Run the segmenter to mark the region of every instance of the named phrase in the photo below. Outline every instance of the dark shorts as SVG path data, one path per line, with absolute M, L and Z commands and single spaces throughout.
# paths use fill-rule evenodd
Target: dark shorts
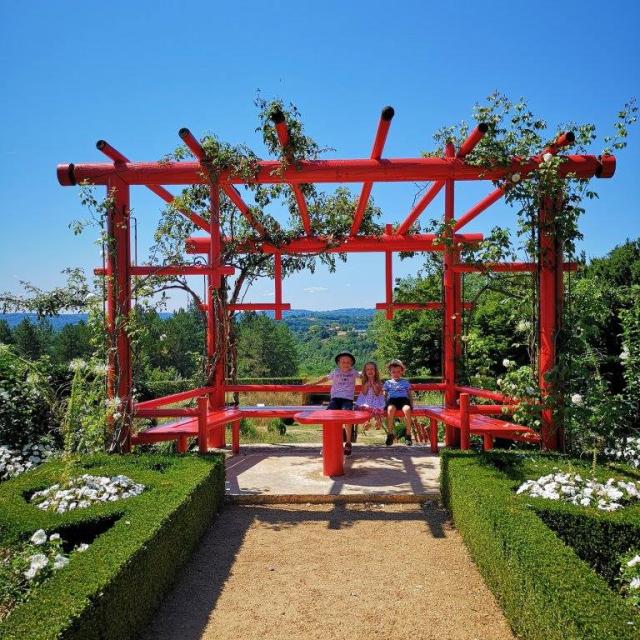
M 344 398 L 339 398 L 331 398 L 328 406 L 327 407 L 328 410 L 353 410 L 354 401 Z
M 409 405 L 412 409 L 412 405 L 410 399 L 406 397 L 400 398 L 392 398 L 388 399 L 386 403 L 386 407 L 393 406 L 398 410 L 402 410 L 404 406 Z

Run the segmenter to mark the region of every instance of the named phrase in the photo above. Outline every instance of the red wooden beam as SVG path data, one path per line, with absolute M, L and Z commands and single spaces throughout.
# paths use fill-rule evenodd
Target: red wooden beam
M 407 236 L 402 236 L 395 233 L 378 236 L 366 236 L 350 237 L 340 241 L 320 237 L 297 239 L 278 247 L 265 243 L 248 243 L 237 247 L 238 253 L 272 253 L 293 254 L 316 253 L 325 251 L 329 253 L 354 253 L 383 252 L 390 251 L 394 252 L 405 251 L 409 252 L 442 251 L 444 247 L 436 234 L 418 234 Z M 208 237 L 190 236 L 186 242 L 187 253 L 207 253 L 210 241 Z M 454 243 L 472 244 L 480 242 L 484 239 L 483 233 L 458 234 L 454 235 Z
M 137 403 L 133 406 L 136 411 L 142 409 L 152 409 L 164 406 L 169 404 L 173 404 L 194 398 L 212 391 L 214 387 L 202 387 L 191 390 L 161 397 Z
M 284 114 L 279 110 L 272 115 L 272 120 L 274 123 L 278 140 L 287 158 L 290 163 L 294 161 L 287 147 L 290 141 L 290 137 Z M 307 236 L 311 236 L 311 225 L 309 217 L 307 205 L 299 184 L 290 183 L 290 187 L 292 188 L 299 210 L 304 230 Z
M 555 141 L 548 146 L 543 152 L 543 154 L 550 153 L 554 155 L 563 148 L 572 145 L 575 141 L 575 134 L 570 131 L 561 134 L 557 137 Z
M 488 130 L 488 124 L 484 123 L 479 123 L 469 135 L 465 141 L 462 144 L 457 154 L 457 158 L 463 158 L 471 152 L 484 136 Z
M 489 263 L 474 265 L 476 264 L 458 264 L 453 267 L 454 272 L 462 273 L 481 272 L 535 272 L 538 267 L 536 263 L 516 262 L 510 263 Z M 580 264 L 573 262 L 564 264 L 564 271 L 577 271 Z
M 508 165 L 489 169 L 465 164 L 464 160 L 453 158 L 426 158 L 388 159 L 378 161 L 369 159 L 333 160 L 301 160 L 283 170 L 279 161 L 259 161 L 254 182 L 260 184 L 278 184 L 378 182 L 397 182 L 453 180 L 498 180 L 509 176 L 516 172 L 523 173 L 537 170 L 540 158 L 531 158 L 525 161 L 514 160 Z M 60 164 L 57 168 L 58 182 L 64 186 L 72 186 L 84 181 L 94 184 L 107 184 L 110 177 L 116 175 L 130 185 L 205 184 L 207 180 L 198 162 L 139 162 L 112 164 L 108 163 Z M 616 163 L 614 156 L 568 155 L 559 169 L 560 175 L 574 174 L 578 178 L 609 178 L 614 174 Z M 228 170 L 223 170 L 219 176 L 220 182 L 243 184 L 243 179 Z
M 467 224 L 490 206 L 499 200 L 506 192 L 506 187 L 504 186 L 496 189 L 474 206 L 461 217 L 457 221 L 454 226 L 454 231 L 457 231 Z M 571 144 L 575 141 L 575 135 L 571 132 L 566 132 L 558 136 L 555 141 L 544 150 L 542 155 L 548 153 L 555 154 L 563 148 Z M 520 171 L 519 174 L 523 178 L 526 172 Z
M 380 160 L 391 122 L 395 112 L 392 107 L 388 106 L 382 111 L 378 125 L 370 157 L 375 160 Z M 352 236 L 358 234 L 370 196 L 373 184 L 372 182 L 364 182 L 354 217 L 350 233 Z
M 232 184 L 222 183 L 220 186 L 224 192 L 238 209 L 252 227 L 257 231 L 259 235 L 264 237 L 266 234 L 266 230 L 262 224 L 254 217 L 246 203 L 245 203 L 237 189 Z
M 393 253 L 390 251 L 385 251 L 385 274 L 386 310 L 386 318 L 390 321 L 393 317 L 393 313 L 391 306 L 393 303 L 393 279 L 392 275 L 393 259 Z M 387 224 L 385 230 L 387 235 L 392 234 L 392 225 Z
M 224 182 L 219 185 L 228 197 L 239 210 L 252 227 L 262 236 L 266 235 L 266 231 L 261 223 L 258 222 L 252 214 L 248 206 L 243 200 L 240 194 L 233 185 Z M 201 162 L 206 159 L 206 155 L 200 143 L 193 135 L 188 128 L 184 127 L 179 130 L 179 135 L 197 159 Z
M 499 200 L 504 195 L 505 191 L 505 187 L 499 187 L 492 192 L 475 205 L 456 221 L 454 225 L 454 231 L 457 231 L 467 224 L 490 206 Z
M 439 180 L 434 182 L 420 200 L 418 201 L 402 223 L 397 228 L 396 233 L 403 236 L 408 231 L 415 221 L 431 202 L 445 185 L 445 180 Z
M 127 163 L 130 161 L 125 156 L 114 148 L 104 140 L 100 140 L 96 143 L 96 147 L 108 157 L 118 163 Z M 176 210 L 183 214 L 197 226 L 208 232 L 208 222 L 198 214 L 192 211 L 176 206 Z M 170 204 L 174 204 L 174 196 L 168 191 L 161 186 L 153 185 L 146 185 L 148 189 L 157 195 L 166 202 Z
M 236 392 L 241 393 L 248 392 L 260 392 L 289 393 L 294 392 L 303 394 L 312 393 L 330 393 L 330 385 L 312 385 L 314 384 L 300 385 L 250 384 L 239 384 L 235 385 L 229 384 L 224 384 L 224 392 Z M 444 383 L 411 383 L 412 390 L 419 391 L 442 391 L 444 388 Z M 360 385 L 356 385 L 356 392 L 360 391 Z

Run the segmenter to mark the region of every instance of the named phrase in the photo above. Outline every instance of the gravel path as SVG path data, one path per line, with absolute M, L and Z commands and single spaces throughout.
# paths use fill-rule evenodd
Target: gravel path
M 449 526 L 446 514 L 435 502 L 422 505 L 387 504 L 230 506 L 224 509 L 211 527 L 145 636 L 145 640 L 250 639 L 358 639 L 509 640 L 514 638 L 501 612 L 468 555 L 458 533 Z

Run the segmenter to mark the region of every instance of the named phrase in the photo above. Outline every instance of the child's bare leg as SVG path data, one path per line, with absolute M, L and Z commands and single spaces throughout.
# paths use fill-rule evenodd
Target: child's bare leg
M 410 437 L 411 435 L 411 419 L 412 413 L 410 405 L 404 405 L 402 410 L 403 410 L 405 421 L 405 434 Z
M 394 430 L 393 428 L 396 410 L 396 406 L 390 405 L 387 409 L 387 433 L 393 434 Z
M 346 433 L 346 441 L 347 443 L 351 443 L 352 439 L 352 435 L 353 425 L 351 424 L 345 424 L 344 426 Z

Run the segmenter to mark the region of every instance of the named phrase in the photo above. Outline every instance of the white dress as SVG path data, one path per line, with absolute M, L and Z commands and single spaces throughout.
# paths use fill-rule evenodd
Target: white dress
M 373 385 L 369 385 L 365 394 L 362 390 L 355 402 L 356 406 L 370 409 L 376 413 L 380 412 L 384 412 L 385 406 L 385 399 L 384 392 L 377 396 L 374 391 Z

